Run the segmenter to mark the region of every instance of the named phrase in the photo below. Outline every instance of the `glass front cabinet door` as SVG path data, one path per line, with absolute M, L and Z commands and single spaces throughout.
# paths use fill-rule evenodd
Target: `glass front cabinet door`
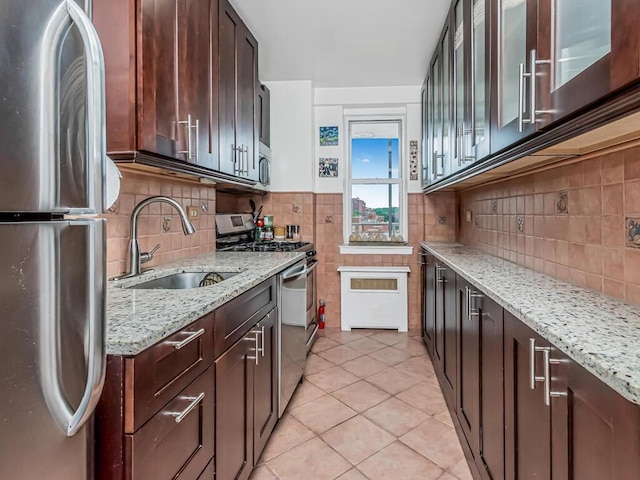
M 496 153 L 523 138 L 535 133 L 542 126 L 537 124 L 532 116 L 532 94 L 536 91 L 531 89 L 531 61 L 537 49 L 537 0 L 486 0 L 492 2 L 493 11 L 491 28 L 495 34 L 491 36 L 493 56 L 491 62 L 492 67 L 491 134 L 491 153 Z
M 465 145 L 470 145 L 469 149 L 465 152 L 465 156 L 474 162 L 482 159 L 490 153 L 490 108 L 489 101 L 491 94 L 489 76 L 489 19 L 490 9 L 488 4 L 489 0 L 468 0 L 469 8 L 471 12 L 469 23 L 470 23 L 470 80 L 471 98 L 469 104 L 469 127 L 465 132 Z
M 547 25 L 546 29 L 540 29 L 539 76 L 538 90 L 541 96 L 539 105 L 544 111 L 539 119 L 545 124 L 561 119 L 598 100 L 638 79 L 640 75 L 640 3 L 632 0 L 538 0 L 539 25 Z
M 432 159 L 433 150 L 432 146 L 433 118 L 433 104 L 431 96 L 432 92 L 431 83 L 431 79 L 428 73 L 423 83 L 421 93 L 421 123 L 422 127 L 421 134 L 422 139 L 421 144 L 421 160 L 422 182 L 423 189 L 433 181 L 431 168 L 433 164 Z
M 453 74 L 452 78 L 453 86 L 453 118 L 454 134 L 452 147 L 452 161 L 451 170 L 453 174 L 474 160 L 467 154 L 468 146 L 466 142 L 466 138 L 469 132 L 469 105 L 470 91 L 467 74 L 468 70 L 469 51 L 468 46 L 469 34 L 467 30 L 469 24 L 467 12 L 465 6 L 466 0 L 455 0 L 451 10 L 453 29 Z

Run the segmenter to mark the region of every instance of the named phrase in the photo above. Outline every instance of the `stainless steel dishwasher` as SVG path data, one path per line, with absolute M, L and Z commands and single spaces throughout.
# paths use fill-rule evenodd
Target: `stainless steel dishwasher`
M 306 347 L 307 341 L 307 261 L 304 259 L 298 263 L 284 271 L 278 275 L 278 311 L 279 349 L 280 355 L 278 365 L 279 415 L 281 417 L 300 381 L 305 370 L 307 351 Z

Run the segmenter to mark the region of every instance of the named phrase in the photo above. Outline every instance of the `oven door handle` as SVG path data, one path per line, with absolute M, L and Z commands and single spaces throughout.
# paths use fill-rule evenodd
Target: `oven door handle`
M 307 269 L 307 273 L 310 273 L 316 269 L 319 263 L 319 260 L 313 260 L 310 264 Z
M 282 280 L 288 280 L 302 276 L 307 274 L 308 269 L 306 264 L 296 266 L 286 271 L 282 275 Z

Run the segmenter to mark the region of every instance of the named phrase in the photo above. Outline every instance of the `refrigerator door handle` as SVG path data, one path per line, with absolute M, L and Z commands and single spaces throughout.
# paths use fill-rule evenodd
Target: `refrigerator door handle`
M 106 190 L 105 186 L 106 172 L 106 129 L 105 120 L 106 116 L 105 97 L 105 68 L 103 52 L 98 34 L 90 19 L 83 9 L 73 0 L 66 0 L 66 7 L 71 18 L 77 27 L 84 45 L 87 65 L 87 141 L 88 147 L 87 170 L 87 194 L 88 202 L 87 209 L 73 210 L 69 213 L 102 213 L 106 202 Z
M 47 322 L 48 330 L 42 331 L 45 347 L 44 355 L 46 360 L 42 365 L 43 393 L 49 409 L 56 422 L 68 437 L 75 435 L 91 417 L 101 395 L 104 383 L 106 370 L 106 344 L 105 337 L 106 323 L 105 298 L 102 293 L 104 286 L 104 264 L 97 268 L 95 259 L 101 257 L 105 241 L 105 230 L 103 220 L 94 221 L 90 220 L 73 222 L 77 225 L 85 224 L 90 230 L 88 257 L 88 270 L 89 284 L 88 295 L 87 378 L 82 398 L 75 412 L 69 404 L 62 389 L 60 376 L 61 368 L 60 364 L 61 358 L 60 343 L 56 334 L 60 324 L 59 312 L 53 312 L 53 321 Z

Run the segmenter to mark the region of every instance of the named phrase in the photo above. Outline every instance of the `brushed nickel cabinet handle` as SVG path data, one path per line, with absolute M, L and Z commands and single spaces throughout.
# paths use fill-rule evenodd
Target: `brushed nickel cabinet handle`
M 540 347 L 536 346 L 536 340 L 533 338 L 529 338 L 529 377 L 530 389 L 535 390 L 537 382 L 545 382 L 545 376 L 536 376 L 535 367 L 535 356 L 537 352 L 543 352 L 549 349 L 549 347 Z
M 185 332 L 183 333 L 189 333 L 188 337 L 183 340 L 179 342 L 171 341 L 165 342 L 170 345 L 173 345 L 176 350 L 180 350 L 196 339 L 201 336 L 205 333 L 205 329 L 201 329 L 193 333 Z
M 169 412 L 168 414 L 175 417 L 175 422 L 179 423 L 187 417 L 200 403 L 205 397 L 205 393 L 203 392 L 196 397 L 185 397 L 184 399 L 192 402 L 181 412 Z

